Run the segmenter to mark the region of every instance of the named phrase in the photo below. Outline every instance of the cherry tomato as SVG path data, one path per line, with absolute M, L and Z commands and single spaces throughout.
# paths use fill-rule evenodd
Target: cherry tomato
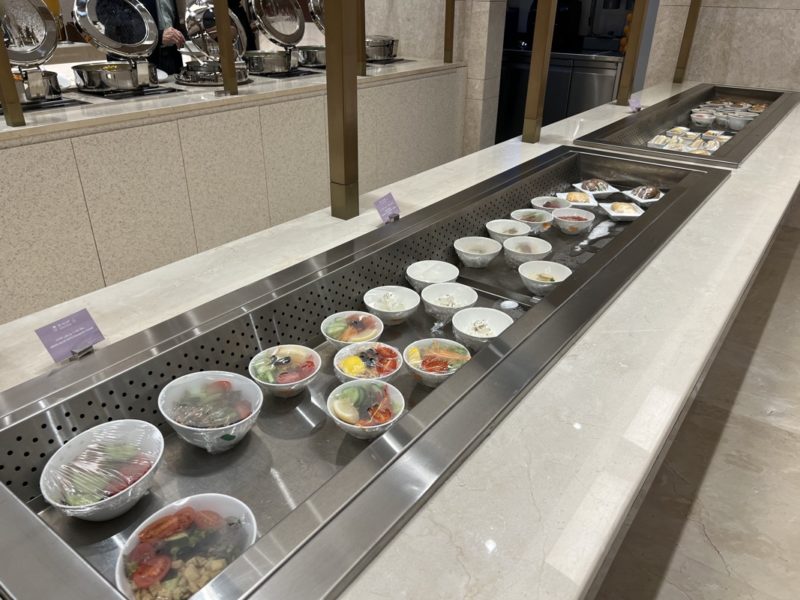
M 156 554 L 156 549 L 154 545 L 148 542 L 144 542 L 137 545 L 131 553 L 128 558 L 129 561 L 137 563 L 143 562 L 155 556 Z
M 218 380 L 208 384 L 206 389 L 210 392 L 217 392 L 222 393 L 230 391 L 233 387 L 232 383 L 228 380 Z
M 147 588 L 161 581 L 171 569 L 172 560 L 169 556 L 161 555 L 156 555 L 140 563 L 137 571 L 133 574 L 132 579 L 135 587 L 141 589 Z
M 144 529 L 139 535 L 139 541 L 146 542 L 159 541 L 183 531 L 193 523 L 195 511 L 191 507 L 186 507 L 171 515 L 159 519 Z
M 251 405 L 247 402 L 243 400 L 238 400 L 233 403 L 233 409 L 237 412 L 240 419 L 242 420 L 250 416 L 252 413 Z
M 217 512 L 206 510 L 195 512 L 194 522 L 197 527 L 202 530 L 214 530 L 221 529 L 225 524 L 225 520 Z

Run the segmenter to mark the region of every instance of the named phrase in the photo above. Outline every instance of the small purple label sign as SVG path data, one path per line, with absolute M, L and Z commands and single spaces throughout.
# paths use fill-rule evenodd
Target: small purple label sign
M 55 362 L 60 362 L 102 341 L 104 337 L 87 310 L 82 310 L 36 330 L 37 335 L 52 357 Z
M 384 224 L 399 220 L 400 216 L 400 210 L 395 199 L 391 193 L 390 193 L 375 201 L 374 205 L 380 216 Z

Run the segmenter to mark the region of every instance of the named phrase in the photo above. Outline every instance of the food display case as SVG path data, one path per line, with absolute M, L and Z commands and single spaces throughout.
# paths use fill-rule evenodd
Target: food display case
M 620 151 L 729 168 L 737 168 L 746 158 L 795 106 L 799 96 L 794 92 L 705 84 L 701 84 L 609 125 L 578 138 L 575 142 L 578 146 Z M 669 147 L 673 129 L 686 132 L 697 138 Z M 692 151 L 691 143 L 722 140 L 710 151 L 701 146 Z M 734 125 L 726 120 L 726 112 L 744 109 Z M 711 121 L 691 120 L 692 112 L 705 111 Z M 758 107 L 759 112 L 753 113 L 746 109 Z
M 729 171 L 563 146 L 394 222 L 0 394 L 0 527 L 14 543 L 14 560 L 0 564 L 0 587 L 12 597 L 56 597 L 68 579 L 82 598 L 114 598 L 114 566 L 124 544 L 140 524 L 164 505 L 190 495 L 211 492 L 228 494 L 248 505 L 257 523 L 257 541 L 200 592 L 197 598 L 312 598 L 338 594 L 488 434 L 593 320 L 728 176 Z M 321 335 L 321 323 L 335 312 L 365 309 L 362 299 L 371 288 L 388 285 L 409 287 L 408 266 L 422 260 L 439 260 L 458 268 L 457 281 L 476 291 L 475 307 L 497 307 L 513 324 L 472 351 L 472 358 L 437 388 L 424 387 L 405 366 L 392 381 L 405 400 L 405 410 L 387 431 L 372 440 L 354 438 L 332 420 L 326 399 L 339 384 L 331 360 L 337 349 Z M 299 344 L 317 350 L 323 366 L 309 388 L 294 398 L 280 398 L 266 392 L 256 423 L 238 445 L 214 455 L 181 439 L 159 411 L 159 393 L 176 378 L 201 371 L 231 371 L 247 378 L 249 362 L 257 353 L 278 344 Z M 39 476 L 54 453 L 76 436 L 100 424 L 124 419 L 148 421 L 161 430 L 166 440 L 151 492 L 124 514 L 102 523 L 71 518 L 43 502 Z M 538 219 L 538 238 L 550 244 L 549 260 L 571 270 L 571 277 L 534 296 L 501 253 L 482 267 L 455 253 L 454 241 L 471 236 L 487 237 L 486 223 L 531 208 L 531 199 L 574 190 L 574 184 L 599 177 L 623 192 L 648 183 L 664 194 L 645 203 L 634 220 L 611 220 L 599 205 L 587 208 L 595 217 L 590 228 L 572 236 Z M 455 337 L 452 325 L 440 315 L 432 316 L 421 305 L 399 324 L 385 324 L 380 341 L 401 350 L 418 339 Z M 37 577 L 36 564 L 48 564 L 61 578 Z M 631 200 L 622 193 L 600 199 L 601 204 Z

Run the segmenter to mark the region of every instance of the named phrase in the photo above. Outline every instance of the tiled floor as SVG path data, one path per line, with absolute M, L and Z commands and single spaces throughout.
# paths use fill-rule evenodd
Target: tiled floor
M 647 496 L 598 594 L 599 600 L 794 600 L 800 599 L 800 228 L 784 225 L 753 286 Z M 799 225 L 800 201 L 796 201 L 791 223 Z

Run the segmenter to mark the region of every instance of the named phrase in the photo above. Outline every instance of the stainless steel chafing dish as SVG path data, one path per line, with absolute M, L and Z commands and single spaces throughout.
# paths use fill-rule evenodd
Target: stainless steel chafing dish
M 158 43 L 158 31 L 156 23 L 145 7 L 137 0 L 119 0 L 112 11 L 102 5 L 98 6 L 98 0 L 75 0 L 74 11 L 76 25 L 83 34 L 86 40 L 101 50 L 128 60 L 128 62 L 106 62 L 81 64 L 73 67 L 77 86 L 81 91 L 100 92 L 141 89 L 157 84 L 156 68 L 146 60 Z
M 244 54 L 244 58 L 250 72 L 256 74 L 287 73 L 294 69 L 298 66 L 298 56 L 297 52 L 288 49 L 284 51 L 249 51 Z
M 303 37 L 305 30 L 305 23 L 302 9 L 297 0 L 285 0 L 278 2 L 271 0 L 248 0 L 249 13 L 252 17 L 250 25 L 254 30 L 260 30 L 273 43 L 281 47 L 283 51 L 270 51 L 260 50 L 245 53 L 245 58 L 251 73 L 264 75 L 279 73 L 287 73 L 297 68 L 299 60 L 298 54 L 295 50 L 295 46 Z
M 321 67 L 326 65 L 326 54 L 324 46 L 301 46 L 297 47 L 299 64 L 302 66 L 317 67 Z M 309 0 L 308 5 L 309 11 L 312 18 L 317 27 L 323 34 L 325 33 L 324 16 L 324 0 Z
M 390 36 L 380 35 L 372 35 L 366 37 L 366 58 L 373 61 L 388 60 L 396 58 L 398 53 L 399 39 Z
M 2 17 L 2 27 L 7 46 L 10 63 L 19 68 L 13 75 L 20 102 L 26 104 L 61 99 L 61 92 L 56 73 L 40 69 L 41 65 L 51 58 L 57 47 L 58 37 L 56 21 L 42 0 L 5 0 L 4 5 L 5 12 Z

